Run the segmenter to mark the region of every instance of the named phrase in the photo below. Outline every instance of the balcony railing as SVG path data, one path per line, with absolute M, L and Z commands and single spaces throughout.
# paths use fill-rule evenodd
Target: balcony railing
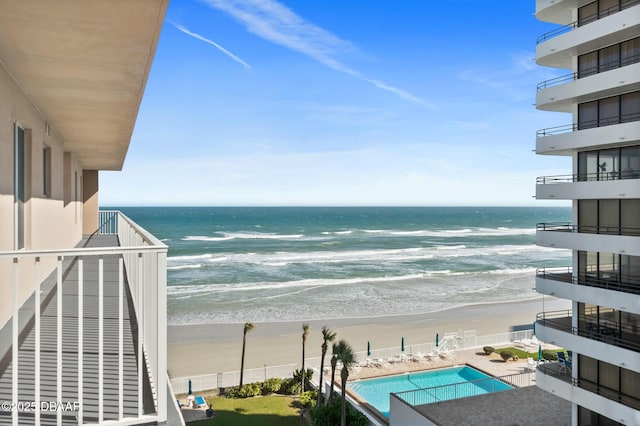
M 539 138 L 552 135 L 572 132 L 576 131 L 589 129 L 630 122 L 640 121 L 640 112 L 637 112 L 613 117 L 603 118 L 595 120 L 583 121 L 576 123 L 548 128 L 538 130 L 535 137 Z
M 640 399 L 616 390 L 601 386 L 594 382 L 584 379 L 573 378 L 567 371 L 560 368 L 558 363 L 553 362 L 551 363 L 546 363 L 538 366 L 537 370 L 541 373 L 555 378 L 573 386 L 601 396 L 612 401 L 617 402 L 640 411 Z
M 555 29 L 544 34 L 538 37 L 536 44 L 539 44 L 560 35 L 571 31 L 577 28 L 611 15 L 635 5 L 640 4 L 640 0 L 628 0 L 607 9 L 599 11 L 591 15 Z
M 0 253 L 0 270 L 6 283 L 4 296 L 10 300 L 12 315 L 0 332 L 6 338 L 0 354 L 0 399 L 11 402 L 18 408 L 20 403 L 29 402 L 33 409 L 0 413 L 5 420 L 9 415 L 13 424 L 49 422 L 82 424 L 88 422 L 118 424 L 142 424 L 167 421 L 166 304 L 166 246 L 120 212 L 100 212 L 98 233 L 88 238 L 82 248 L 55 250 L 29 250 Z M 44 404 L 52 401 L 72 408 L 55 412 L 47 410 Z
M 601 318 L 598 322 L 598 317 L 594 308 L 587 310 L 584 315 L 578 315 L 578 327 L 572 326 L 572 320 L 573 316 L 571 310 L 552 311 L 544 312 L 537 314 L 537 322 L 538 324 L 578 336 L 601 342 L 640 353 L 640 336 L 637 331 L 635 325 Z
M 602 172 L 582 173 L 563 175 L 546 176 L 536 177 L 536 184 L 544 184 L 569 183 L 580 182 L 603 181 L 635 179 L 640 179 L 640 169 L 638 170 L 627 169 L 621 172 L 620 171 Z
M 599 288 L 633 294 L 640 294 L 640 282 L 630 282 L 616 281 L 608 279 L 597 278 L 591 275 L 583 276 L 573 276 L 573 267 L 566 267 L 564 268 L 539 268 L 536 272 L 537 276 L 542 278 L 576 285 L 580 285 Z M 588 274 L 592 271 L 587 271 Z
M 573 81 L 593 75 L 594 75 L 604 72 L 640 62 L 640 54 L 639 54 L 628 57 L 620 58 L 616 61 L 609 62 L 609 63 L 588 68 L 569 74 L 543 81 L 537 85 L 537 91 L 559 85 L 568 82 Z
M 548 223 L 539 223 L 535 226 L 537 231 L 567 232 L 578 233 L 612 235 L 633 236 L 640 236 L 640 228 L 630 227 L 601 226 L 583 225 L 575 225 L 570 222 L 550 222 Z

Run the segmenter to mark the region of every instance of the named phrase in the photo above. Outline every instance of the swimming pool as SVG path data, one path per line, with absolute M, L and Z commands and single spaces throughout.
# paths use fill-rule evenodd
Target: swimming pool
M 389 394 L 461 383 L 467 383 L 468 385 L 456 387 L 456 392 L 451 394 L 438 392 L 437 399 L 442 400 L 453 399 L 505 390 L 512 389 L 510 386 L 469 366 L 463 366 L 402 375 L 356 381 L 348 384 L 347 388 L 356 393 L 383 414 L 389 418 Z

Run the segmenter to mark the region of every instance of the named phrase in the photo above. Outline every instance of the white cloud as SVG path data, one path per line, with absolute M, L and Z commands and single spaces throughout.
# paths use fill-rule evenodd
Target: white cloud
M 196 33 L 192 32 L 183 26 L 172 22 L 171 23 L 174 27 L 180 31 L 192 37 L 214 46 L 215 47 L 229 57 L 242 65 L 246 68 L 252 68 L 249 64 L 239 57 L 226 49 L 217 43 Z
M 347 66 L 335 58 L 338 54 L 354 49 L 352 44 L 302 18 L 283 5 L 273 0 L 204 0 L 209 6 L 227 13 L 235 19 L 246 26 L 247 30 L 264 39 L 308 56 L 330 68 L 366 82 L 380 89 L 394 94 L 402 98 L 429 108 L 434 106 L 426 101 L 404 90 L 375 79 L 367 77 Z

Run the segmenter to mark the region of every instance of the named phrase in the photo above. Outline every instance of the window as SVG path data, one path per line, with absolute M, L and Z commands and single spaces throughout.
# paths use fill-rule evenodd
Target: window
M 45 146 L 43 149 L 43 193 L 44 197 L 50 198 L 52 195 L 51 190 L 52 192 L 51 183 L 51 148 Z
M 615 96 L 593 101 L 582 103 L 578 105 L 578 130 L 610 125 L 626 122 L 634 122 L 640 120 L 640 91 L 636 91 L 619 96 Z
M 577 78 L 583 78 L 591 75 L 632 64 L 640 62 L 640 36 L 636 38 L 587 53 L 578 56 L 578 69 Z
M 25 132 L 16 122 L 14 125 L 14 245 L 16 250 L 25 249 L 25 219 L 24 204 L 26 200 L 25 193 Z
M 640 199 L 626 199 L 622 200 L 616 199 L 595 200 L 586 199 L 582 200 L 578 200 L 578 231 L 582 233 L 593 233 L 627 235 L 640 235 Z
M 598 127 L 598 101 L 593 101 L 589 102 L 578 104 L 578 129 L 581 130 L 591 128 Z
M 640 61 L 640 37 L 638 37 L 621 43 L 621 65 L 626 65 Z
M 630 122 L 640 120 L 640 92 L 633 92 L 621 96 L 620 99 L 621 108 L 620 113 L 622 122 Z

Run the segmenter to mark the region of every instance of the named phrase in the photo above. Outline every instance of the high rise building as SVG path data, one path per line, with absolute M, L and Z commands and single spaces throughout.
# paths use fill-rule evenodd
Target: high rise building
M 536 279 L 536 290 L 542 294 L 572 300 L 571 311 L 541 313 L 537 320 L 537 332 L 540 339 L 570 350 L 571 360 L 542 366 L 537 373 L 537 385 L 543 389 L 572 402 L 573 425 L 595 425 L 640 424 L 640 0 L 536 0 L 536 16 L 539 20 L 560 25 L 557 29 L 538 37 L 536 49 L 536 62 L 542 66 L 566 70 L 567 74 L 541 83 L 537 86 L 536 107 L 541 110 L 566 113 L 567 124 L 537 131 L 536 154 L 565 156 L 571 159 L 572 174 L 537 178 L 536 196 L 540 200 L 570 200 L 572 207 L 572 223 L 539 223 L 536 238 L 538 245 L 572 250 L 572 263 L 564 267 L 539 269 Z

